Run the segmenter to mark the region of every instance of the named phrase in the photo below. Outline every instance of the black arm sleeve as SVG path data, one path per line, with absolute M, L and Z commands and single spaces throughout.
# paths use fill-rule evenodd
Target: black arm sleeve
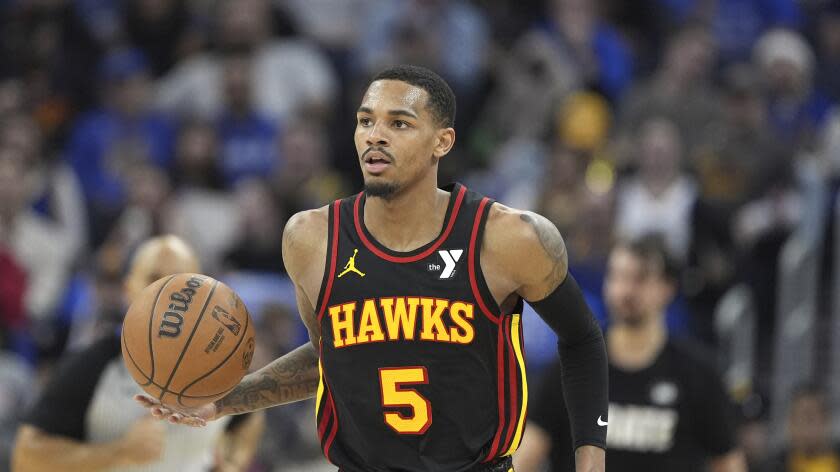
M 84 442 L 86 438 L 85 417 L 92 397 L 101 375 L 108 363 L 120 354 L 120 342 L 117 336 L 109 336 L 78 352 L 71 355 L 56 368 L 41 395 L 23 421 L 49 434 L 62 436 Z
M 537 302 L 529 302 L 535 310 L 558 335 L 563 388 L 563 392 L 572 429 L 572 436 L 575 449 L 583 445 L 592 445 L 605 448 L 607 428 L 598 424 L 600 420 L 606 422 L 608 406 L 608 367 L 605 343 L 599 326 L 583 297 L 582 293 L 572 275 L 568 274 L 565 280 L 546 298 Z

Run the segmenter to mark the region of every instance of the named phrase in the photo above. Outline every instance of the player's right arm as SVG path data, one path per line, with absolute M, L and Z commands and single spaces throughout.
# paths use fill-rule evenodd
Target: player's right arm
M 328 206 L 295 214 L 287 223 L 284 231 L 282 244 L 284 263 L 295 288 L 298 310 L 310 336 L 310 342 L 303 345 L 281 357 L 259 370 L 246 376 L 229 394 L 213 403 L 190 411 L 177 412 L 164 407 L 153 398 L 138 394 L 137 400 L 151 409 L 153 415 L 158 418 L 193 426 L 203 426 L 207 421 L 233 414 L 239 414 L 312 398 L 317 390 L 319 379 L 318 363 L 319 359 L 317 347 L 320 341 L 320 331 L 313 301 L 317 299 L 326 263 L 328 225 Z

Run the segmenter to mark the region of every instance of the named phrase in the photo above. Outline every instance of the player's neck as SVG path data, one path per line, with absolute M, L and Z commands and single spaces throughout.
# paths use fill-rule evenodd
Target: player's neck
M 619 324 L 610 328 L 607 334 L 607 345 L 611 364 L 623 370 L 640 370 L 648 367 L 655 361 L 667 341 L 667 329 L 662 318 L 658 318 L 638 325 Z
M 379 197 L 365 198 L 364 221 L 365 226 L 378 242 L 391 250 L 403 252 L 410 251 L 431 242 L 439 235 L 443 226 L 450 195 L 446 192 L 438 189 L 436 180 L 429 182 L 421 182 L 414 186 L 387 200 Z

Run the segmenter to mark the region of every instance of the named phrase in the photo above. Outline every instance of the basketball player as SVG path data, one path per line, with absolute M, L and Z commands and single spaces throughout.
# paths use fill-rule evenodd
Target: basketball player
M 621 471 L 740 472 L 747 470 L 744 460 L 735 443 L 734 412 L 718 375 L 683 346 L 668 338 L 664 317 L 665 310 L 676 293 L 676 265 L 669 258 L 661 238 L 647 237 L 637 241 L 619 244 L 609 256 L 604 292 L 611 323 L 607 336 L 610 370 L 609 432 L 607 436 L 607 458 L 611 472 Z M 542 388 L 536 391 L 523 444 L 516 456 L 516 466 L 523 470 L 540 470 L 544 462 L 549 462 L 551 471 L 568 471 L 573 461 L 566 410 L 560 390 L 565 379 L 557 367 L 549 369 Z
M 19 430 L 13 455 L 13 470 L 20 472 L 67 470 L 90 471 L 206 471 L 213 465 L 224 471 L 243 470 L 250 462 L 256 447 L 263 420 L 261 415 L 250 415 L 234 428 L 224 420 L 205 430 L 189 430 L 171 427 L 156 421 L 131 399 L 139 389 L 121 360 L 119 335 L 113 332 L 73 355 L 59 368 Z M 174 235 L 150 239 L 137 250 L 125 282 L 126 298 L 130 299 L 150 283 L 166 275 L 181 272 L 199 272 L 198 261 L 190 248 Z M 213 461 L 220 440 L 237 444 L 235 453 L 230 446 L 221 449 L 230 453 Z
M 457 184 L 438 189 L 437 164 L 454 146 L 455 97 L 448 85 L 433 72 L 415 66 L 397 66 L 381 72 L 369 85 L 357 112 L 355 141 L 365 185 L 363 192 L 319 209 L 301 212 L 289 220 L 283 238 L 284 263 L 295 286 L 299 309 L 312 341 L 246 378 L 231 393 L 219 401 L 191 411 L 173 411 L 145 395 L 136 397 L 159 417 L 173 422 L 201 426 L 210 420 L 316 396 L 317 427 L 325 456 L 343 471 L 511 471 L 511 456 L 521 440 L 528 398 L 520 323 L 522 300 L 528 300 L 558 333 L 579 472 L 603 471 L 607 413 L 607 366 L 602 335 L 574 279 L 567 272 L 567 252 L 558 230 L 542 216 L 502 206 Z

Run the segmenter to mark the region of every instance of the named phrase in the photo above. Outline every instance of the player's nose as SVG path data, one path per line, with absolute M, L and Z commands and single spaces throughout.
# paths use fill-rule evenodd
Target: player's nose
M 388 144 L 388 140 L 384 132 L 383 128 L 381 124 L 377 122 L 372 126 L 369 129 L 366 139 L 366 143 L 370 146 L 383 146 Z

